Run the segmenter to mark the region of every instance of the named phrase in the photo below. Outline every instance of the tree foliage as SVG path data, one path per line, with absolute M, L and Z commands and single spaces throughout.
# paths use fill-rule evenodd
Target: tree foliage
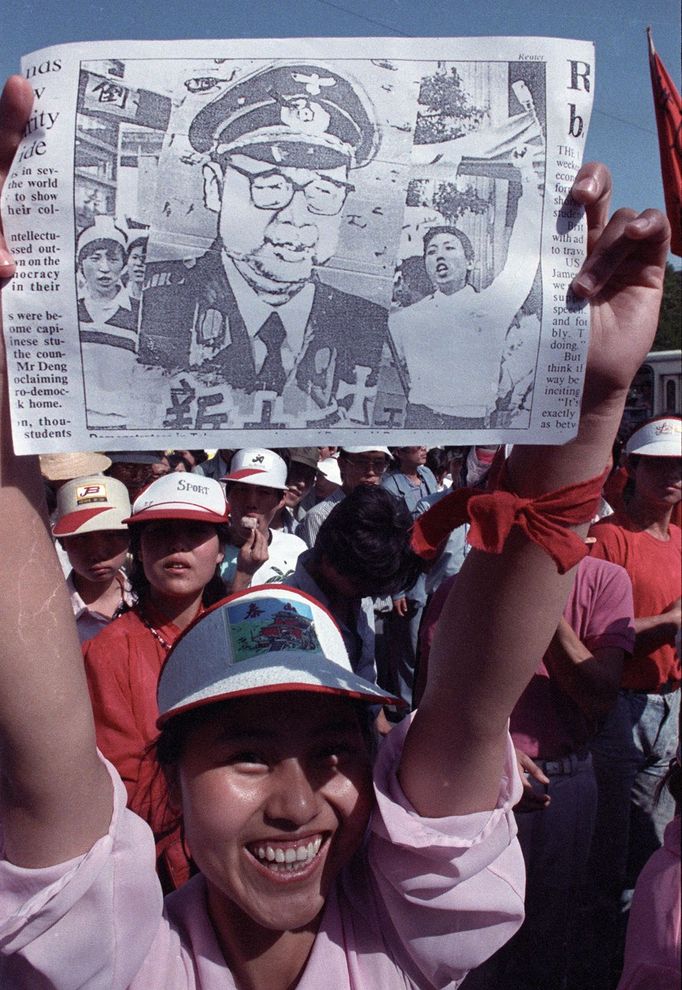
M 440 69 L 435 73 L 422 79 L 419 96 L 419 111 L 416 123 L 414 141 L 418 144 L 428 144 L 441 142 L 457 138 L 466 133 L 481 121 L 486 111 L 486 107 L 478 107 L 471 103 L 455 67 Z
M 677 349 L 681 348 L 682 308 L 682 270 L 676 269 L 668 262 L 665 274 L 663 296 L 657 332 L 653 346 L 654 351 Z

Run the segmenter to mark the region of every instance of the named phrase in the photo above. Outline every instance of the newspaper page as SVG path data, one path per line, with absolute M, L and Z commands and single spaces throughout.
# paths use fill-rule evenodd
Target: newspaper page
M 589 313 L 567 290 L 584 257 L 584 213 L 568 196 L 586 140 L 595 75 L 593 46 L 589 42 L 538 38 L 350 39 L 105 42 L 53 47 L 24 57 L 21 71 L 33 84 L 36 101 L 1 202 L 6 235 L 19 269 L 3 298 L 15 445 L 17 452 L 337 443 L 563 443 L 577 430 Z

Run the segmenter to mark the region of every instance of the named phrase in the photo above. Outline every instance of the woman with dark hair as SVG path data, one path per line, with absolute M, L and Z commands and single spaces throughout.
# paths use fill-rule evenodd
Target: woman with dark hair
M 165 659 L 177 637 L 203 610 L 224 596 L 225 586 L 219 574 L 227 532 L 225 498 L 219 481 L 173 472 L 154 481 L 136 498 L 128 522 L 131 538 L 132 565 L 129 576 L 135 604 L 84 646 L 85 665 L 95 718 L 98 748 L 116 767 L 128 789 L 128 805 L 151 824 L 156 835 L 159 873 L 166 891 L 182 884 L 189 876 L 188 859 L 183 850 L 173 820 L 168 818 L 165 782 L 154 770 L 154 763 L 146 751 L 156 735 L 156 684 Z

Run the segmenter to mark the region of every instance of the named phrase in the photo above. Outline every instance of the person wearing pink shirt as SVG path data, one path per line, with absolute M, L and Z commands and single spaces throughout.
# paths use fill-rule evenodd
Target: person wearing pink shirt
M 653 853 L 638 878 L 629 915 L 625 947 L 624 967 L 617 990 L 666 990 L 680 985 L 681 977 L 682 923 L 680 850 L 681 846 L 680 809 L 682 802 L 682 768 L 680 764 L 680 746 L 668 774 L 667 787 L 676 805 L 676 815 L 666 827 L 662 847 Z
M 608 222 L 611 177 L 603 166 L 589 164 L 579 172 L 572 195 L 586 206 L 591 254 L 572 285 L 576 294 L 593 302 L 591 354 L 579 433 L 573 443 L 553 448 L 515 447 L 509 463 L 507 499 L 484 495 L 489 516 L 502 524 L 504 505 L 515 504 L 519 516 L 507 517 L 502 538 L 468 554 L 457 587 L 444 608 L 421 708 L 387 737 L 373 762 L 365 712 L 384 692 L 351 672 L 337 627 L 321 606 L 292 588 L 267 586 L 232 596 L 209 610 L 174 643 L 159 682 L 159 760 L 182 819 L 185 841 L 200 872 L 163 904 L 154 868 L 154 842 L 147 825 L 125 807 L 125 789 L 98 754 L 78 644 L 64 584 L 42 518 L 40 481 L 34 459 L 13 457 L 4 395 L 0 473 L 0 527 L 10 550 L 0 577 L 0 740 L 2 747 L 2 861 L 0 865 L 0 978 L 5 986 L 134 990 L 298 989 L 395 990 L 453 986 L 511 935 L 522 919 L 523 874 L 511 809 L 520 792 L 507 730 L 508 715 L 547 647 L 561 614 L 631 378 L 647 352 L 655 331 L 669 237 L 668 223 L 658 211 L 620 211 Z M 5 174 L 29 112 L 31 87 L 18 76 L 6 87 L 0 109 L 0 171 Z M 28 588 L 14 561 L 44 560 Z M 11 261 L 0 243 L 0 260 L 11 275 Z M 469 629 L 465 647 L 455 631 Z

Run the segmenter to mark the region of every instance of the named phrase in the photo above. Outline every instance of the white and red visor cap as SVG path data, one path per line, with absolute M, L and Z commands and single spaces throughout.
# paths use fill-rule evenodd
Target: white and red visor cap
M 183 519 L 214 524 L 223 524 L 228 522 L 227 505 L 223 489 L 218 481 L 201 475 L 185 472 L 173 472 L 157 479 L 147 486 L 134 501 L 131 515 L 124 521 L 131 525 L 156 520 Z
M 286 488 L 287 478 L 287 466 L 283 458 L 273 451 L 265 448 L 249 448 L 236 451 L 232 458 L 229 473 L 221 479 L 225 482 L 236 482 L 270 488 L 282 491 Z

